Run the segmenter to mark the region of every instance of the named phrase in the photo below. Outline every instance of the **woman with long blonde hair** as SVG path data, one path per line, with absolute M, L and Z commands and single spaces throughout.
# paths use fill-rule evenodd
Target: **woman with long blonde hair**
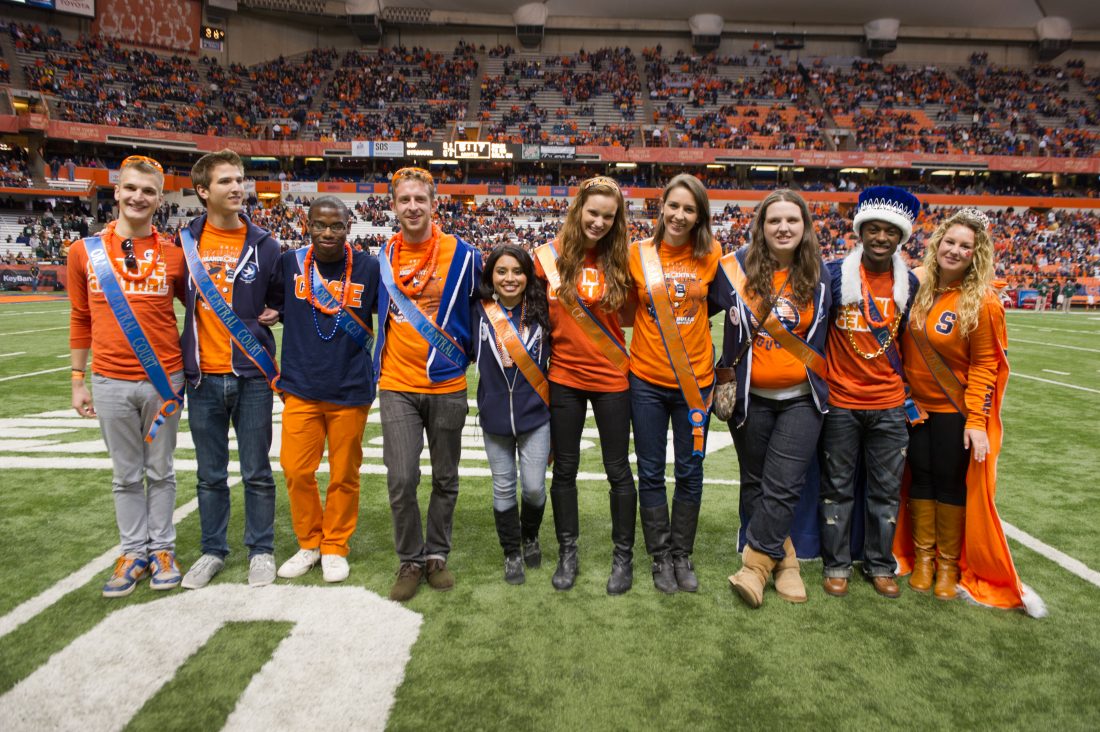
M 946 601 L 955 598 L 959 587 L 976 602 L 1003 607 L 1024 607 L 1033 614 L 1042 614 L 1042 601 L 1019 583 L 993 500 L 1002 429 L 1000 409 L 1008 374 L 1005 313 L 994 286 L 994 252 L 986 215 L 975 209 L 963 209 L 946 219 L 928 240 L 922 268 L 916 271 L 921 282 L 902 340 L 903 362 L 913 398 L 927 417 L 910 427 L 908 460 L 911 476 L 905 508 L 909 521 L 900 515 L 894 549 L 902 574 L 911 568 L 910 588 Z
M 592 406 L 600 438 L 604 466 L 610 486 L 613 552 L 612 573 L 607 585 L 608 594 L 622 594 L 632 586 L 632 562 L 637 499 L 633 475 L 628 460 L 630 405 L 627 376 L 630 366 L 619 312 L 629 294 L 630 278 L 627 261 L 628 231 L 623 195 L 615 180 L 601 176 L 582 181 L 556 240 L 535 249 L 536 276 L 547 281 L 553 353 L 548 378 L 550 385 L 550 425 L 554 456 L 553 476 L 550 493 L 559 548 L 559 559 L 552 583 L 557 590 L 568 590 L 574 585 L 578 571 L 577 544 L 579 521 L 576 479 L 579 463 L 580 441 L 589 402 Z

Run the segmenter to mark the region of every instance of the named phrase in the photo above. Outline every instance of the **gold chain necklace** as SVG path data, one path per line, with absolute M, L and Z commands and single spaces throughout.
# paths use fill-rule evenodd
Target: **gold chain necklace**
M 869 354 L 861 351 L 856 342 L 851 329 L 845 330 L 850 344 L 855 353 L 866 360 L 871 360 L 880 356 L 886 352 L 895 339 L 899 328 L 903 313 L 899 311 L 894 320 L 891 326 L 889 336 L 886 343 L 882 344 L 876 352 Z M 848 305 L 844 307 L 848 310 L 848 323 L 855 322 L 854 316 L 858 316 L 859 312 L 859 308 L 854 305 Z

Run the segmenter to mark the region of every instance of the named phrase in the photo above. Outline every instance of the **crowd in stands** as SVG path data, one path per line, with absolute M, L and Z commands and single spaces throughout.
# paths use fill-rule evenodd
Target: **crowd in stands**
M 0 187 L 26 188 L 32 183 L 25 152 L 19 148 L 14 149 L 0 153 Z

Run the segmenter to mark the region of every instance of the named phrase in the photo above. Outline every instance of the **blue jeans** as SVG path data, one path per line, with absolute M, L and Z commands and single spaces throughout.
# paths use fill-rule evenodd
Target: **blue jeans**
M 546 500 L 546 474 L 551 446 L 549 421 L 540 426 L 517 436 L 509 435 L 500 435 L 482 432 L 493 483 L 493 506 L 496 511 L 505 511 L 517 506 L 517 452 L 523 502 L 536 507 L 544 505 Z
M 196 451 L 198 481 L 197 488 L 202 536 L 202 553 L 224 557 L 228 554 L 227 531 L 230 514 L 230 493 L 228 485 L 229 425 L 233 426 L 238 441 L 238 456 L 245 494 L 245 525 L 244 540 L 250 556 L 274 553 L 275 486 L 269 458 L 272 435 L 272 415 L 273 393 L 264 378 L 220 375 L 203 375 L 197 387 L 189 383 L 187 387 L 189 424 Z
M 815 453 L 823 418 L 810 395 L 780 400 L 775 400 L 752 395 L 749 403 L 747 417 L 740 429 L 730 425 L 740 467 L 740 490 L 739 511 L 747 545 L 780 561 L 785 556 L 784 543 L 790 533 L 795 510 L 805 483 L 807 470 Z
M 896 567 L 892 551 L 901 485 L 908 443 L 908 435 L 904 407 L 876 410 L 851 410 L 830 405 L 822 431 L 823 471 L 820 506 L 822 551 L 825 577 L 850 577 L 852 561 L 851 538 L 852 517 L 857 495 L 857 470 L 861 456 L 866 475 L 866 486 L 863 492 L 864 543 L 863 550 L 863 570 L 868 575 L 893 577 Z
M 630 373 L 629 380 L 634 443 L 637 460 L 639 501 L 642 508 L 654 508 L 667 505 L 665 478 L 668 427 L 671 419 L 673 438 L 675 491 L 673 500 L 692 505 L 701 505 L 703 481 L 703 458 L 693 455 L 693 435 L 688 416 L 688 406 L 679 389 L 671 389 L 651 384 Z M 702 390 L 704 402 L 710 391 L 709 387 Z M 704 437 L 709 426 L 709 413 L 704 426 Z

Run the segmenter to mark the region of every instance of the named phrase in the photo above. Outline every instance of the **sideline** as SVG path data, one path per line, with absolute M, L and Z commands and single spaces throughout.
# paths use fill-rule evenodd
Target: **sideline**
M 1002 525 L 1006 536 L 1014 540 L 1061 567 L 1072 574 L 1100 588 L 1100 573 L 1090 568 L 1082 562 L 1050 546 L 1002 519 Z

